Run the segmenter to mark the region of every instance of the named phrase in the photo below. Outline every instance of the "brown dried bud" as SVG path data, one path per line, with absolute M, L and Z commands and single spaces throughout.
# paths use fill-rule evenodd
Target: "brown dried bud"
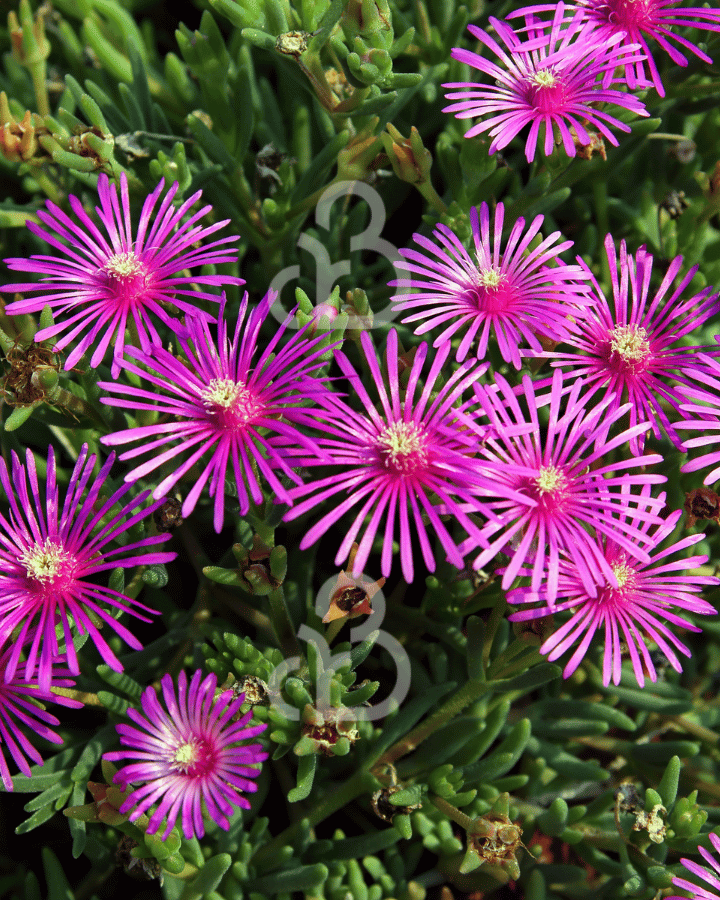
M 267 596 L 282 585 L 287 569 L 287 553 L 285 548 L 281 546 L 270 547 L 266 545 L 256 533 L 253 537 L 252 547 L 248 550 L 239 544 L 234 545 L 233 552 L 238 562 L 239 573 L 243 580 L 243 587 L 250 594 L 261 596 Z
M 555 630 L 554 618 L 552 614 L 549 615 L 525 621 L 513 622 L 512 626 L 515 637 L 530 645 L 540 646 Z
M 699 519 L 708 519 L 720 522 L 720 496 L 716 493 L 708 488 L 704 487 L 687 492 L 683 506 L 688 515 L 687 527 L 693 527 Z
M 580 142 L 573 128 L 570 129 L 579 159 L 589 160 L 597 154 L 605 161 L 607 157 L 604 141 L 601 136 L 594 132 L 587 130 L 591 140 L 586 145 Z
M 167 497 L 161 506 L 157 508 L 153 514 L 153 520 L 158 529 L 163 532 L 171 530 L 180 526 L 183 522 L 182 513 L 182 504 L 180 500 L 174 497 Z
M 371 582 L 362 576 L 356 578 L 349 574 L 352 569 L 358 546 L 355 542 L 350 551 L 347 571 L 343 570 L 339 573 L 335 587 L 331 594 L 329 608 L 322 620 L 324 624 L 340 619 L 346 618 L 351 619 L 363 615 L 368 615 L 372 613 L 371 600 L 382 588 L 385 583 L 384 578 Z
M 300 57 L 307 49 L 312 34 L 304 31 L 293 31 L 278 35 L 275 45 L 275 49 L 282 54 L 291 56 L 298 61 Z
M 474 821 L 472 830 L 468 832 L 468 854 L 476 855 L 480 865 L 485 864 L 498 867 L 506 871 L 510 879 L 515 880 L 521 875 L 516 855 L 519 850 L 524 847 L 521 840 L 522 830 L 520 826 L 513 823 L 507 815 L 490 812 Z M 466 854 L 465 868 L 467 872 L 471 867 L 466 865 L 468 858 Z
M 668 152 L 676 158 L 681 163 L 685 164 L 691 162 L 696 156 L 697 146 L 693 140 L 688 138 L 680 140 L 674 145 L 669 148 Z
M 131 851 L 140 845 L 129 836 L 123 834 L 117 848 L 115 856 L 117 864 L 123 868 L 126 873 L 137 880 L 159 880 L 161 887 L 163 882 L 162 866 L 154 857 L 142 858 L 133 856 Z
M 318 709 L 308 704 L 303 711 L 302 735 L 312 743 L 314 752 L 329 756 L 337 755 L 335 751 L 339 742 L 351 745 L 358 741 L 359 733 L 355 726 L 354 712 L 346 707 Z
M 671 219 L 678 219 L 690 205 L 684 192 L 680 191 L 671 190 L 665 197 L 660 205 L 661 208 L 667 211 Z
M 720 161 L 717 161 L 713 173 L 709 180 L 709 194 L 714 195 L 720 193 Z
M 645 805 L 636 788 L 631 782 L 621 783 L 615 794 L 615 819 L 618 830 L 622 832 L 620 821 L 620 813 L 625 813 L 634 816 L 635 820 L 632 826 L 633 831 L 647 831 L 649 839 L 655 843 L 662 843 L 666 835 L 666 827 L 662 817 L 667 814 L 666 808 L 660 804 L 656 804 L 649 813 L 644 809 Z
M 246 675 L 241 679 L 233 683 L 230 688 L 236 698 L 244 694 L 244 702 L 253 707 L 260 705 L 268 705 L 270 696 L 270 691 L 268 685 L 256 675 Z
M 14 346 L 7 353 L 6 360 L 10 367 L 5 376 L 3 383 L 6 402 L 13 406 L 31 406 L 48 398 L 52 388 L 58 384 L 60 364 L 54 352 L 39 344 L 32 344 L 27 347 Z

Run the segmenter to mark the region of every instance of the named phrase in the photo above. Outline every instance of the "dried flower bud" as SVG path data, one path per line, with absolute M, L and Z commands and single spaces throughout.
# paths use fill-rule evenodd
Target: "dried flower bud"
M 691 491 L 687 493 L 683 506 L 688 515 L 687 527 L 693 527 L 699 519 L 708 519 L 720 522 L 720 496 L 709 488 L 703 487 Z
M 359 733 L 355 726 L 355 720 L 353 710 L 344 707 L 319 709 L 308 704 L 304 708 L 302 716 L 303 722 L 302 730 L 303 743 L 311 742 L 314 752 L 328 756 L 343 755 L 348 751 L 350 746 L 358 740 Z
M 117 864 L 123 868 L 125 873 L 138 880 L 159 880 L 161 887 L 163 883 L 162 867 L 154 857 L 137 857 L 132 855 L 132 850 L 139 846 L 138 842 L 123 834 L 117 848 L 115 856 Z
M 474 820 L 472 829 L 468 832 L 467 853 L 460 871 L 467 872 L 484 864 L 502 868 L 513 881 L 520 877 L 520 871 L 516 854 L 523 846 L 521 838 L 523 829 L 511 821 L 507 815 L 491 812 Z
M 584 144 L 580 142 L 575 131 L 572 127 L 570 130 L 573 137 L 573 141 L 577 152 L 577 157 L 588 161 L 598 154 L 604 162 L 607 158 L 607 155 L 604 141 L 602 137 L 593 131 L 588 130 L 588 134 L 590 138 L 590 142 Z
M 248 593 L 260 596 L 266 596 L 279 587 L 283 582 L 287 568 L 287 552 L 283 546 L 271 547 L 265 544 L 256 533 L 253 537 L 252 548 L 248 550 L 238 544 L 233 547 L 233 552 L 239 564 L 239 573 L 244 582 L 243 586 Z
M 54 352 L 39 344 L 32 344 L 27 347 L 14 346 L 7 352 L 6 359 L 10 366 L 3 383 L 6 402 L 13 406 L 31 406 L 52 396 L 53 389 L 58 385 L 60 364 Z
M 230 689 L 233 693 L 235 699 L 244 694 L 244 702 L 253 707 L 261 705 L 268 705 L 270 698 L 270 691 L 267 683 L 257 676 L 253 675 L 247 675 L 231 684 Z M 238 712 L 236 718 L 240 718 L 244 713 Z
M 684 192 L 680 191 L 671 190 L 666 196 L 660 204 L 660 208 L 667 211 L 671 219 L 678 219 L 682 214 L 690 205 Z
M 169 531 L 180 526 L 183 522 L 182 513 L 182 504 L 180 500 L 174 497 L 167 497 L 163 503 L 153 514 L 153 520 L 159 531 Z
M 307 50 L 309 41 L 312 36 L 311 33 L 303 31 L 293 31 L 278 35 L 275 44 L 275 49 L 282 54 L 291 56 L 297 60 Z
M 683 164 L 691 162 L 695 158 L 697 147 L 694 141 L 688 138 L 688 139 L 681 140 L 669 148 L 668 152 L 675 156 L 678 161 Z

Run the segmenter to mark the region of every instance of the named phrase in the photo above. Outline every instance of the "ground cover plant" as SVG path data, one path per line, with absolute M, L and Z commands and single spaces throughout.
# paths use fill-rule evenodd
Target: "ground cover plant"
M 23 0 L 5 5 L 0 76 L 2 430 L 0 449 L 0 894 L 15 899 L 105 898 L 366 900 L 720 898 L 720 622 L 720 451 L 720 10 L 682 0 L 571 0 L 549 4 L 439 0 L 203 0 L 178 5 L 152 0 Z

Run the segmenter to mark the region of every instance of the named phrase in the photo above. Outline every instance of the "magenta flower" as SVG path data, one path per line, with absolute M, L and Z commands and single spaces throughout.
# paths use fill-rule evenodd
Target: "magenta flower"
M 26 726 L 32 734 L 56 744 L 63 744 L 62 738 L 51 728 L 61 724 L 57 718 L 45 710 L 44 703 L 53 702 L 69 708 L 81 708 L 83 703 L 40 689 L 33 672 L 29 679 L 15 672 L 12 677 L 0 681 L 0 774 L 5 790 L 12 791 L 14 787 L 2 747 L 6 747 L 21 772 L 27 777 L 31 776 L 29 761 L 42 766 L 43 762 L 41 755 L 24 734 L 20 726 Z M 72 687 L 74 682 L 61 676 L 68 674 L 66 669 L 57 667 L 57 661 L 50 663 L 52 683 L 59 687 Z M 0 671 L 5 671 L 13 648 L 8 646 L 0 655 Z
M 697 365 L 693 367 L 689 374 L 693 383 L 688 382 L 681 390 L 687 399 L 681 405 L 685 419 L 675 424 L 678 430 L 701 432 L 698 436 L 683 440 L 687 450 L 710 446 L 710 451 L 682 464 L 681 471 L 686 473 L 693 472 L 709 467 L 713 467 L 704 479 L 704 484 L 709 485 L 720 479 L 720 451 L 717 447 L 720 433 L 720 361 L 712 357 L 700 354 L 697 359 Z
M 653 57 L 645 36 L 655 40 L 677 65 L 687 67 L 688 59 L 670 43 L 671 39 L 706 63 L 712 63 L 712 59 L 687 39 L 671 31 L 672 27 L 689 27 L 701 30 L 720 31 L 720 10 L 700 7 L 683 7 L 680 0 L 567 0 L 567 9 L 580 13 L 585 21 L 591 25 L 593 38 L 602 41 L 608 41 L 621 34 L 626 43 L 638 44 L 643 52 L 637 60 L 625 62 L 625 78 L 630 89 L 643 88 L 650 79 L 661 97 L 666 95 Z M 510 13 L 508 18 L 556 9 L 556 4 L 535 4 Z M 649 80 L 645 70 L 646 63 L 650 74 Z
M 490 17 L 490 22 L 507 50 L 485 31 L 471 24 L 467 29 L 499 59 L 501 64 L 492 62 L 471 51 L 454 47 L 451 56 L 489 76 L 493 83 L 447 83 L 442 86 L 453 90 L 446 98 L 455 102 L 443 109 L 461 119 L 480 117 L 484 118 L 465 133 L 468 138 L 488 131 L 492 140 L 489 153 L 502 149 L 527 126 L 531 126 L 524 151 L 529 162 L 534 159 L 540 129 L 544 127 L 544 155 L 553 153 L 556 126 L 568 157 L 576 156 L 576 144 L 587 145 L 593 140 L 585 125 L 594 127 L 614 146 L 619 145 L 608 124 L 629 133 L 630 127 L 596 106 L 607 103 L 622 107 L 636 115 L 648 116 L 644 106 L 635 96 L 608 87 L 615 67 L 631 64 L 638 59 L 634 46 L 622 46 L 623 34 L 602 40 L 581 24 L 579 13 L 569 23 L 563 22 L 564 6 L 558 2 L 549 34 L 543 36 L 541 24 L 531 30 L 526 42 L 506 23 Z
M 589 596 L 596 596 L 598 579 L 602 574 L 614 585 L 617 579 L 594 535 L 609 537 L 622 549 L 648 563 L 649 557 L 639 546 L 645 535 L 634 522 L 637 517 L 659 525 L 657 514 L 664 502 L 640 493 L 629 493 L 625 488 L 665 482 L 665 476 L 643 472 L 643 467 L 662 462 L 662 456 L 654 454 L 613 462 L 612 452 L 649 428 L 648 423 L 640 423 L 609 438 L 609 431 L 627 411 L 627 404 L 609 412 L 610 397 L 588 409 L 578 380 L 567 391 L 560 370 L 554 373 L 549 400 L 549 420 L 541 426 L 539 410 L 549 399 L 537 397 L 534 383 L 525 375 L 522 384 L 523 409 L 518 395 L 501 375 L 496 375 L 496 387 L 475 386 L 477 396 L 493 429 L 479 453 L 479 462 L 494 497 L 486 503 L 494 515 L 481 529 L 479 541 L 471 536 L 461 548 L 465 553 L 482 547 L 472 565 L 479 570 L 502 552 L 512 556 L 501 581 L 506 591 L 523 569 L 532 569 L 531 589 L 536 592 L 546 583 L 547 603 L 554 604 L 558 591 L 561 558 L 567 554 Z M 531 425 L 530 433 L 516 434 L 519 426 Z
M 587 304 L 587 287 L 581 282 L 588 277 L 578 265 L 564 265 L 558 255 L 573 245 L 571 240 L 557 244 L 561 232 L 556 231 L 534 248 L 529 249 L 545 218 L 538 215 L 523 235 L 525 221 L 522 217 L 515 222 L 503 252 L 501 246 L 504 212 L 503 202 L 496 205 L 492 234 L 488 204 L 482 202 L 479 219 L 474 206 L 470 212 L 475 250 L 474 260 L 454 233 L 445 225 L 439 223 L 434 232 L 435 242 L 415 233 L 414 239 L 428 254 L 410 250 L 399 251 L 408 261 L 398 262 L 398 266 L 417 274 L 421 278 L 401 279 L 390 284 L 418 291 L 395 296 L 396 311 L 419 310 L 403 319 L 404 323 L 422 323 L 415 333 L 421 336 L 434 328 L 445 326 L 433 345 L 438 348 L 461 330 L 465 331 L 456 353 L 457 360 L 462 362 L 472 349 L 479 359 L 485 358 L 490 335 L 494 334 L 503 359 L 520 369 L 521 363 L 520 344 L 524 342 L 538 355 L 543 350 L 538 335 L 553 341 L 564 340 L 574 328 L 569 317 L 578 315 L 578 310 Z
M 426 567 L 434 572 L 435 562 L 427 527 L 439 540 L 451 563 L 461 568 L 463 559 L 439 511 L 440 504 L 469 531 L 477 530 L 460 506 L 462 502 L 478 509 L 477 493 L 483 484 L 473 457 L 480 444 L 480 430 L 464 412 L 468 403 L 461 403 L 461 395 L 487 368 L 474 361 L 461 365 L 440 388 L 437 383 L 450 352 L 449 342 L 440 348 L 424 379 L 422 373 L 429 348 L 422 343 L 413 358 L 404 395 L 400 394 L 397 333 L 393 330 L 388 334 L 386 355 L 389 390 L 385 386 L 371 339 L 365 331 L 361 336 L 362 348 L 380 404 L 379 410 L 365 387 L 368 378 L 359 374 L 342 352 L 335 358 L 365 410 L 358 413 L 338 397 L 328 414 L 320 444 L 334 470 L 331 474 L 290 491 L 294 500 L 302 499 L 284 518 L 292 521 L 322 503 L 331 501 L 332 509 L 307 531 L 300 543 L 301 550 L 312 545 L 354 507 L 360 507 L 335 557 L 336 565 L 346 560 L 358 535 L 362 532 L 351 575 L 360 576 L 379 531 L 382 527 L 381 574 L 389 576 L 393 559 L 393 542 L 399 532 L 401 570 L 407 583 L 414 579 L 413 536 L 417 537 Z
M 234 236 L 222 238 L 202 247 L 194 246 L 226 225 L 229 219 L 205 227 L 196 223 L 212 209 L 206 205 L 183 222 L 183 218 L 202 195 L 199 190 L 176 209 L 171 205 L 179 184 L 173 185 L 154 212 L 165 183 L 161 182 L 145 200 L 134 237 L 127 181 L 125 174 L 121 175 L 119 202 L 116 185 L 110 185 L 107 176 L 101 173 L 98 183 L 100 206 L 95 208 L 103 229 L 86 213 L 77 197 L 70 195 L 68 200 L 78 220 L 74 221 L 50 200 L 46 204 L 49 212 L 37 211 L 46 228 L 28 222 L 28 228 L 63 255 L 5 259 L 11 270 L 35 273 L 46 277 L 40 282 L 10 284 L 0 288 L 4 292 L 34 293 L 38 295 L 9 303 L 5 311 L 12 315 L 40 312 L 48 304 L 54 313 L 68 314 L 67 318 L 37 332 L 34 340 L 41 341 L 63 335 L 53 347 L 57 352 L 79 339 L 65 361 L 65 369 L 72 368 L 94 344 L 90 366 L 99 366 L 109 346 L 114 346 L 112 372 L 114 379 L 119 372 L 124 351 L 126 326 L 135 329 L 143 351 L 162 342 L 150 315 L 177 331 L 183 326 L 169 314 L 168 309 L 210 317 L 196 305 L 199 299 L 218 301 L 218 295 L 197 291 L 196 285 L 244 284 L 244 280 L 224 275 L 182 274 L 185 269 L 237 261 L 237 250 L 224 246 L 238 240 Z M 179 298 L 178 294 L 194 298 L 191 303 Z
M 509 617 L 511 621 L 525 621 L 572 609 L 572 616 L 544 642 L 539 650 L 553 662 L 580 641 L 562 673 L 566 679 L 576 670 L 592 643 L 598 640 L 598 630 L 603 630 L 603 684 L 608 685 L 611 678 L 616 685 L 620 683 L 623 643 L 627 646 L 636 679 L 642 688 L 645 682 L 643 663 L 653 683 L 657 680 L 656 670 L 642 632 L 658 645 L 676 671 L 683 671 L 675 650 L 689 657 L 691 652 L 668 627 L 668 623 L 696 632 L 702 630 L 677 614 L 676 609 L 704 615 L 716 614 L 715 607 L 697 596 L 703 587 L 720 585 L 720 579 L 690 573 L 707 562 L 707 556 L 683 557 L 685 550 L 704 538 L 703 534 L 690 535 L 662 550 L 658 549 L 675 527 L 683 513 L 679 509 L 651 531 L 651 523 L 622 513 L 620 518 L 636 527 L 642 537 L 629 538 L 649 554 L 649 562 L 644 562 L 608 537 L 599 539 L 598 550 L 614 573 L 614 584 L 598 570 L 593 570 L 595 590 L 592 594 L 586 590 L 572 561 L 565 554 L 559 564 L 557 604 L 546 604 L 543 587 L 538 593 L 522 587 L 508 592 L 510 603 L 542 603 L 539 607 L 514 613 Z
M 221 303 L 215 339 L 206 320 L 191 316 L 187 322 L 187 337 L 178 337 L 186 362 L 163 348 L 154 348 L 150 354 L 133 347 L 126 351 L 135 362 L 123 361 L 124 369 L 151 383 L 150 390 L 117 383 L 99 382 L 100 387 L 117 396 L 102 399 L 104 403 L 127 410 L 156 411 L 160 417 L 156 424 L 127 429 L 102 438 L 102 442 L 112 447 L 140 441 L 139 446 L 123 453 L 120 460 L 149 457 L 126 476 L 127 481 L 135 481 L 182 456 L 186 458 L 155 487 L 154 496 L 160 499 L 205 457 L 209 457 L 184 501 L 181 515 L 186 518 L 193 510 L 206 483 L 214 500 L 214 528 L 219 532 L 223 525 L 227 473 L 231 463 L 242 515 L 248 512 L 250 500 L 259 505 L 264 498 L 254 466 L 279 500 L 291 502 L 290 494 L 279 478 L 285 477 L 296 484 L 303 483 L 290 465 L 300 466 L 318 454 L 317 443 L 300 429 L 316 427 L 320 406 L 327 394 L 326 378 L 316 377 L 328 348 L 323 334 L 309 339 L 305 328 L 295 333 L 281 349 L 278 344 L 292 316 L 288 316 L 269 341 L 261 343 L 259 336 L 276 295 L 271 291 L 247 317 L 248 297 L 245 293 L 231 342 L 224 316 L 225 299 Z
M 223 829 L 228 830 L 233 806 L 249 809 L 251 805 L 241 792 L 256 792 L 259 764 L 269 756 L 260 743 L 248 744 L 247 740 L 264 732 L 266 724 L 248 725 L 252 711 L 233 721 L 244 701 L 244 693 L 236 698 L 230 689 L 215 696 L 217 677 L 211 673 L 201 682 L 202 673 L 197 669 L 189 684 L 185 672 L 180 672 L 176 693 L 171 676 L 166 673 L 161 680 L 164 709 L 154 688 L 148 687 L 143 693 L 141 701 L 143 713 L 131 708 L 126 713 L 138 727 L 120 723 L 116 726 L 122 745 L 128 749 L 107 753 L 103 756 L 110 761 L 133 760 L 114 774 L 114 782 L 124 790 L 132 783 L 140 784 L 123 802 L 119 812 L 125 813 L 132 809 L 129 819 L 134 822 L 154 804 L 160 803 L 150 817 L 147 833 L 154 834 L 165 817 L 167 823 L 162 839 L 166 840 L 181 813 L 183 834 L 188 839 L 204 836 L 203 811 Z
M 153 512 L 161 503 L 140 510 L 149 490 L 113 511 L 130 489 L 125 485 L 105 500 L 101 498 L 115 455 L 110 456 L 95 479 L 92 474 L 96 459 L 84 444 L 75 464 L 60 511 L 61 493 L 57 484 L 54 448 L 48 450 L 45 496 L 41 495 L 34 455 L 27 449 L 25 467 L 13 451 L 11 474 L 4 460 L 0 458 L 0 480 L 10 507 L 8 519 L 0 513 L 0 646 L 12 639 L 4 671 L 4 682 L 10 684 L 18 669 L 24 668 L 24 681 L 32 681 L 39 660 L 38 678 L 40 689 L 47 692 L 51 687 L 53 661 L 62 658 L 74 675 L 80 673 L 73 641 L 75 633 L 90 635 L 105 662 L 118 672 L 123 668 L 100 631 L 98 619 L 136 650 L 143 644 L 114 617 L 113 610 L 124 611 L 144 621 L 150 621 L 138 611 L 154 613 L 139 602 L 93 581 L 99 573 L 121 568 L 170 562 L 177 555 L 172 552 L 156 552 L 152 547 L 167 540 L 168 535 L 155 535 L 111 549 L 107 546 Z M 60 625 L 66 647 L 61 652 L 55 625 Z M 19 661 L 27 642 L 27 661 Z
M 642 246 L 634 257 L 627 253 L 625 242 L 620 243 L 619 264 L 614 239 L 608 233 L 605 243 L 613 290 L 612 306 L 585 263 L 581 263 L 593 287 L 590 305 L 577 320 L 578 333 L 565 340 L 575 348 L 574 352 L 549 352 L 545 355 L 557 361 L 552 365 L 564 367 L 566 381 L 582 377 L 589 390 L 588 398 L 599 390 L 612 399 L 607 410 L 612 413 L 624 402 L 630 402 L 630 425 L 650 421 L 654 437 L 659 439 L 664 431 L 678 449 L 684 449 L 681 440 L 668 418 L 664 405 L 672 407 L 679 415 L 684 396 L 672 382 L 689 385 L 688 377 L 696 366 L 694 358 L 697 351 L 711 348 L 681 345 L 684 338 L 720 312 L 719 294 L 709 287 L 684 300 L 681 296 L 696 274 L 698 266 L 694 267 L 675 285 L 683 259 L 680 255 L 672 261 L 660 285 L 650 299 L 650 286 L 653 258 Z M 645 435 L 640 434 L 629 442 L 634 453 L 642 453 Z
M 713 888 L 720 892 L 720 866 L 720 862 L 713 856 L 711 852 L 698 845 L 698 851 L 712 871 L 711 871 L 686 858 L 682 858 L 681 862 L 689 872 Z M 703 886 L 676 876 L 672 881 L 673 886 L 691 892 L 694 900 L 720 900 L 720 893 L 716 893 Z M 713 833 L 708 835 L 715 852 L 720 853 L 720 837 Z M 686 898 L 677 896 L 667 897 L 667 900 L 686 900 Z

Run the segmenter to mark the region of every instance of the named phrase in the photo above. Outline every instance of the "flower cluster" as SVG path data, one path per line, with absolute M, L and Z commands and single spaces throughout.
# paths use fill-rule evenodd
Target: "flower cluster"
M 5 746 L 23 775 L 31 775 L 28 760 L 41 765 L 43 760 L 20 726 L 30 727 L 36 736 L 59 744 L 58 719 L 43 708 L 44 701 L 79 708 L 80 701 L 64 695 L 75 683 L 66 676 L 81 674 L 77 646 L 89 636 L 106 665 L 118 672 L 124 668 L 102 631 L 104 626 L 136 651 L 143 644 L 117 617 L 124 612 L 145 623 L 155 611 L 97 579 L 107 572 L 169 563 L 177 553 L 157 549 L 170 535 L 142 532 L 147 519 L 164 504 L 163 496 L 206 451 L 212 460 L 183 505 L 188 516 L 209 477 L 217 530 L 223 524 L 226 469 L 231 459 L 239 487 L 249 478 L 249 489 L 241 494 L 241 510 L 262 500 L 255 465 L 278 496 L 286 494 L 279 478 L 299 481 L 285 460 L 302 463 L 302 451 L 313 456 L 317 447 L 297 427 L 314 419 L 306 405 L 326 389 L 323 379 L 312 378 L 321 366 L 319 342 L 300 333 L 279 350 L 282 329 L 255 360 L 259 332 L 274 297 L 270 296 L 246 318 L 247 294 L 229 342 L 224 318 L 225 298 L 198 290 L 198 286 L 242 285 L 242 279 L 227 275 L 183 274 L 189 268 L 235 262 L 232 237 L 199 245 L 227 223 L 198 224 L 211 207 L 189 214 L 200 195 L 199 191 L 176 209 L 172 202 L 179 185 L 174 183 L 159 204 L 162 182 L 144 202 L 137 229 L 133 231 L 127 178 L 121 175 L 119 196 L 104 174 L 98 179 L 100 229 L 75 196 L 68 199 L 77 223 L 52 203 L 38 215 L 48 231 L 31 223 L 30 229 L 64 256 L 6 260 L 11 269 L 44 275 L 40 283 L 6 285 L 3 290 L 39 294 L 7 305 L 9 314 L 38 312 L 46 307 L 66 318 L 35 333 L 36 341 L 58 337 L 57 352 L 74 343 L 65 363 L 69 369 L 93 347 L 89 365 L 99 367 L 112 344 L 112 378 L 124 370 L 158 385 L 178 384 L 170 412 L 181 420 L 178 429 L 151 428 L 160 445 L 176 438 L 201 445 L 188 463 L 156 488 L 157 499 L 146 506 L 151 490 L 133 493 L 133 481 L 165 462 L 163 457 L 126 478 L 126 485 L 108 491 L 114 451 L 95 474 L 97 457 L 82 444 L 65 491 L 60 488 L 54 447 L 40 466 L 29 449 L 24 464 L 13 451 L 10 467 L 0 458 L 0 480 L 9 513 L 0 515 L 0 774 L 7 791 L 14 787 L 3 751 Z M 203 835 L 202 809 L 225 828 L 233 806 L 250 806 L 240 792 L 256 790 L 257 765 L 268 756 L 259 745 L 245 743 L 266 726 L 247 727 L 249 715 L 233 723 L 243 698 L 226 691 L 216 702 L 214 674 L 201 683 L 198 670 L 189 687 L 183 673 L 176 703 L 168 675 L 163 681 L 166 730 L 171 722 L 178 740 L 170 750 L 167 739 L 154 746 L 162 714 L 151 688 L 142 703 L 153 723 L 134 716 L 152 732 L 147 741 L 134 729 L 118 725 L 122 743 L 151 747 L 154 761 L 160 749 L 177 779 L 163 777 L 148 790 L 134 791 L 125 806 L 137 805 L 132 821 L 163 796 L 151 821 L 150 834 L 167 813 L 171 828 L 181 808 L 185 836 Z M 184 349 L 187 362 L 180 362 L 166 349 L 151 316 L 169 328 Z M 153 399 L 156 394 L 111 382 L 100 385 L 120 395 Z M 128 766 L 117 774 L 118 784 L 147 774 L 148 767 Z M 204 300 L 220 303 L 218 322 L 201 305 Z M 122 399 L 125 409 L 156 409 L 147 403 Z M 142 428 L 127 431 L 118 444 L 146 435 Z M 186 324 L 169 315 L 168 308 L 186 314 Z M 209 321 L 218 327 L 217 340 L 210 332 Z
M 44 313 L 36 338 L 66 352 L 65 369 L 96 370 L 86 396 L 103 434 L 62 445 L 73 466 L 66 484 L 52 446 L 41 464 L 32 452 L 0 459 L 0 672 L 0 774 L 7 791 L 13 786 L 3 747 L 23 774 L 43 761 L 22 728 L 57 744 L 59 722 L 42 704 L 77 706 L 72 682 L 92 653 L 116 672 L 124 670 L 118 646 L 139 650 L 143 642 L 120 618 L 125 613 L 137 627 L 156 613 L 122 585 L 122 570 L 131 569 L 133 589 L 141 583 L 143 566 L 164 566 L 177 554 L 159 548 L 169 537 L 148 520 L 168 499 L 192 522 L 207 514 L 216 533 L 245 521 L 261 526 L 241 550 L 259 566 L 271 560 L 273 614 L 281 604 L 285 549 L 272 544 L 276 524 L 300 523 L 299 551 L 324 542 L 357 580 L 376 550 L 383 576 L 411 582 L 449 563 L 467 578 L 480 571 L 514 607 L 513 623 L 558 617 L 539 649 L 552 661 L 569 654 L 563 675 L 572 677 L 602 634 L 602 682 L 620 684 L 624 655 L 639 686 L 658 678 L 653 643 L 677 672 L 690 650 L 679 631 L 699 632 L 695 618 L 716 612 L 701 592 L 720 583 L 693 549 L 704 535 L 676 536 L 681 510 L 670 509 L 662 452 L 669 446 L 678 453 L 713 442 L 720 425 L 720 348 L 689 343 L 692 334 L 719 319 L 720 296 L 713 287 L 691 288 L 698 266 L 685 271 L 678 255 L 662 274 L 645 246 L 634 251 L 608 233 L 601 262 L 565 259 L 574 243 L 541 213 L 526 221 L 508 198 L 468 209 L 470 248 L 444 219 L 402 252 L 392 309 L 417 330 L 411 350 L 401 328 L 343 343 L 346 317 L 331 296 L 293 333 L 295 310 L 274 324 L 278 295 L 270 288 L 257 303 L 239 292 L 237 236 L 216 236 L 229 221 L 214 221 L 211 206 L 197 207 L 200 191 L 175 205 L 180 186 L 161 183 L 140 201 L 136 183 L 121 174 L 117 186 L 101 173 L 94 216 L 79 197 L 68 197 L 69 212 L 49 201 L 29 230 L 57 254 L 6 259 L 10 270 L 37 274 L 40 281 L 7 284 L 9 315 Z M 672 0 L 576 0 L 524 8 L 522 28 L 490 17 L 493 32 L 469 26 L 483 53 L 453 49 L 453 59 L 482 73 L 489 83 L 449 82 L 445 111 L 475 122 L 465 137 L 490 136 L 489 154 L 504 149 L 526 128 L 525 159 L 552 155 L 560 144 L 569 157 L 618 140 L 632 117 L 649 115 L 634 90 L 665 92 L 646 39 L 654 38 L 676 64 L 688 62 L 668 39 L 706 61 L 708 56 L 670 28 L 688 25 L 720 32 L 720 13 L 703 9 L 674 10 Z M 186 839 L 203 837 L 207 818 L 226 830 L 237 808 L 248 808 L 267 752 L 253 740 L 267 727 L 240 713 L 244 698 L 197 669 L 192 676 L 165 673 L 117 730 L 122 748 L 103 757 L 124 764 L 112 781 L 127 794 L 116 813 L 167 839 L 179 819 Z M 707 484 L 720 474 L 720 455 L 713 449 L 682 467 L 689 473 L 713 465 Z M 113 486 L 117 447 L 124 483 Z M 114 448 L 103 463 L 89 447 Z M 682 431 L 704 432 L 683 441 Z
M 618 142 L 610 127 L 629 133 L 629 124 L 604 110 L 607 103 L 637 116 L 648 116 L 642 101 L 625 90 L 612 87 L 613 81 L 634 91 L 653 85 L 662 97 L 665 93 L 645 35 L 655 39 L 677 64 L 687 66 L 687 59 L 667 41 L 669 37 L 708 63 L 713 60 L 684 37 L 670 32 L 668 26 L 683 25 L 720 32 L 720 12 L 696 7 L 675 12 L 673 0 L 644 0 L 635 3 L 624 0 L 575 0 L 569 3 L 529 5 L 508 15 L 508 19 L 524 16 L 526 25 L 517 32 L 506 22 L 490 17 L 490 22 L 500 42 L 487 32 L 471 24 L 468 29 L 499 61 L 493 62 L 476 53 L 455 47 L 452 57 L 489 77 L 493 83 L 451 82 L 444 84 L 451 104 L 443 109 L 460 119 L 481 118 L 465 133 L 468 139 L 487 132 L 492 139 L 488 153 L 504 149 L 526 126 L 530 126 L 524 153 L 528 161 L 533 161 L 542 130 L 544 156 L 553 154 L 557 135 L 568 157 L 575 156 L 579 147 L 592 147 L 604 138 L 617 147 Z M 553 13 L 549 22 L 538 18 L 537 13 Z M 589 124 L 601 137 L 588 130 Z

